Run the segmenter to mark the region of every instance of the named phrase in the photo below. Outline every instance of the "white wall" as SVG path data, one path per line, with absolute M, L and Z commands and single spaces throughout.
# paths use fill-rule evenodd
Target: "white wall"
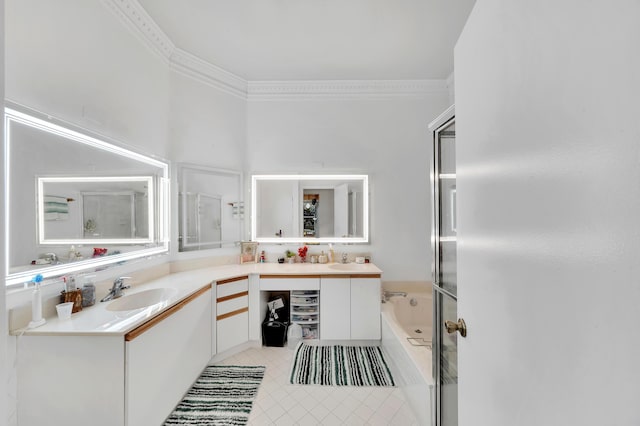
M 370 216 L 371 244 L 367 246 L 338 246 L 335 251 L 371 251 L 373 261 L 384 270 L 384 280 L 430 280 L 431 249 L 430 244 L 430 217 L 428 148 L 431 142 L 427 124 L 448 107 L 448 92 L 444 91 L 420 97 L 339 98 L 248 101 L 247 173 L 344 173 L 357 172 L 370 174 Z
M 170 157 L 173 161 L 184 162 L 240 171 L 244 165 L 246 130 L 246 101 L 242 99 L 203 84 L 172 71 L 170 82 L 170 119 L 168 123 L 168 136 L 170 147 Z
M 637 331 L 640 320 L 640 220 L 640 55 L 640 3 L 635 0 L 618 0 L 610 2 L 518 2 L 488 0 L 477 2 L 455 50 L 455 74 L 457 137 L 459 315 L 465 319 L 470 334 L 459 342 L 460 426 L 563 425 L 640 425 L 637 397 L 640 393 L 640 342 Z
M 168 154 L 168 140 L 167 136 L 169 71 L 160 58 L 151 54 L 118 20 L 106 7 L 95 1 L 71 0 L 46 1 L 38 0 L 11 1 L 6 3 L 6 95 L 9 99 L 122 141 L 133 147 L 164 157 Z

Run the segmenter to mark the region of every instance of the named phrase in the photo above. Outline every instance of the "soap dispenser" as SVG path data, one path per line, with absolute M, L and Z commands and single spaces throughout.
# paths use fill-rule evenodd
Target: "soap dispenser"
M 40 288 L 40 284 L 43 279 L 42 275 L 38 273 L 32 280 L 35 286 L 34 290 L 32 294 L 32 319 L 28 325 L 30 329 L 38 327 L 46 323 L 46 321 L 42 315 L 42 297 Z

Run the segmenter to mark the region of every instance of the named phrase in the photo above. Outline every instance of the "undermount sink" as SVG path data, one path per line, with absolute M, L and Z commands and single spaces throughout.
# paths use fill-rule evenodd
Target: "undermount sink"
M 144 308 L 164 302 L 168 301 L 169 299 L 177 294 L 177 290 L 172 288 L 159 288 L 155 289 L 150 289 L 133 294 L 124 296 L 113 301 L 107 305 L 106 309 L 110 311 L 126 311 Z
M 365 267 L 365 264 L 349 263 L 345 264 L 337 263 L 336 264 L 332 264 L 328 265 L 328 267 L 335 270 L 344 271 L 356 271 L 361 269 Z

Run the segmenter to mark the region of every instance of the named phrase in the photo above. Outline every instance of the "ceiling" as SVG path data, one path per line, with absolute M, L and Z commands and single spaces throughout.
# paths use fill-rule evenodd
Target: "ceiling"
M 180 0 L 138 0 L 140 4 L 177 47 L 242 78 L 251 81 L 318 80 L 403 80 L 446 79 L 453 70 L 453 48 L 475 0 Z

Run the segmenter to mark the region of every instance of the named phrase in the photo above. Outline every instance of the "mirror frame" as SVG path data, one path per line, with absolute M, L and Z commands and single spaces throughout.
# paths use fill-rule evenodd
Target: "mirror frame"
M 314 244 L 345 243 L 349 244 L 354 243 L 364 244 L 369 243 L 369 188 L 368 175 L 363 174 L 353 175 L 324 175 L 279 174 L 275 175 L 251 175 L 251 241 L 262 243 L 295 243 Z M 257 237 L 257 187 L 258 181 L 272 181 L 274 180 L 296 180 L 333 181 L 337 180 L 350 181 L 361 181 L 363 185 L 363 237 L 323 237 L 319 238 L 301 237 Z
M 139 153 L 107 141 L 111 139 L 99 135 L 95 137 L 81 132 L 93 133 L 84 129 L 72 130 L 78 127 L 44 114 L 25 108 L 30 113 L 25 113 L 6 106 L 4 110 L 5 140 L 5 194 L 7 202 L 5 202 L 5 239 L 4 243 L 7 271 L 5 282 L 6 286 L 29 282 L 35 274 L 41 274 L 44 278 L 53 277 L 124 262 L 130 260 L 169 253 L 170 227 L 169 223 L 170 201 L 169 191 L 170 185 L 169 162 Z M 11 197 L 10 191 L 11 169 L 10 159 L 11 139 L 11 129 L 13 124 L 20 124 L 62 137 L 103 151 L 122 156 L 159 168 L 157 187 L 158 200 L 153 210 L 156 217 L 157 233 L 155 242 L 157 246 L 129 252 L 81 260 L 63 264 L 44 267 L 13 273 L 9 273 L 10 264 L 9 257 L 9 251 L 12 235 L 19 231 L 12 232 L 9 204 Z

